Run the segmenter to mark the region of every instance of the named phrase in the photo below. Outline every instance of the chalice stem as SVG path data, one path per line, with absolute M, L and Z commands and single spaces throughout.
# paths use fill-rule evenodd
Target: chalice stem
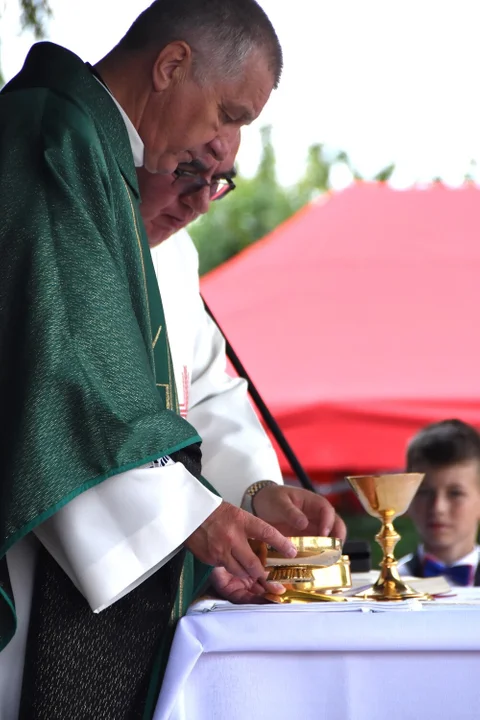
M 397 566 L 397 562 L 394 555 L 394 549 L 400 538 L 400 536 L 394 528 L 392 521 L 393 512 L 387 512 L 382 513 L 382 525 L 381 529 L 375 538 L 382 550 L 383 556 L 381 564 L 382 570 L 382 574 L 390 574 L 393 568 Z
M 396 531 L 393 526 L 392 519 L 394 515 L 394 511 L 386 511 L 382 513 L 382 525 L 381 529 L 375 538 L 381 547 L 383 553 L 383 557 L 380 564 L 381 570 L 379 577 L 373 587 L 374 592 L 384 599 L 400 599 L 403 597 L 414 596 L 416 593 L 409 588 L 401 579 L 398 570 L 398 564 L 394 554 L 394 550 L 397 543 L 400 539 L 400 535 Z

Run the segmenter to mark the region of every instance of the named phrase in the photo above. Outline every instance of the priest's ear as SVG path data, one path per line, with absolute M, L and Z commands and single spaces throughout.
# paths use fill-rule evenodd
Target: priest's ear
M 152 81 L 155 92 L 161 92 L 166 90 L 170 87 L 172 83 L 179 83 L 183 81 L 190 75 L 192 68 L 192 50 L 186 42 L 178 40 L 170 43 L 163 48 L 158 55 L 154 63 L 152 71 Z

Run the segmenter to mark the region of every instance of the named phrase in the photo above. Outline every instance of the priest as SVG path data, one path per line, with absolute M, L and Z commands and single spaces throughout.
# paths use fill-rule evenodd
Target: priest
M 222 162 L 241 125 L 257 117 L 281 73 L 281 49 L 273 28 L 255 0 L 157 0 L 137 20 L 116 48 L 92 69 L 71 52 L 49 43 L 35 45 L 20 72 L 0 93 L 0 269 L 0 364 L 2 477 L 0 507 L 0 717 L 4 718 L 125 720 L 150 717 L 169 640 L 169 625 L 209 571 L 192 565 L 192 553 L 199 561 L 224 567 L 233 575 L 262 582 L 263 568 L 248 546 L 248 537 L 266 540 L 291 557 L 293 546 L 275 529 L 224 501 L 201 476 L 200 436 L 180 415 L 162 306 L 140 214 L 135 166 L 143 165 L 152 173 L 171 173 L 181 161 L 203 158 Z
M 212 202 L 228 202 L 228 198 L 235 189 L 235 174 L 234 161 L 240 140 L 239 136 L 230 154 L 222 163 L 181 163 L 172 176 L 155 176 L 140 167 L 137 171 L 142 201 L 140 208 L 146 227 L 167 320 L 174 369 L 181 412 L 195 426 L 202 437 L 203 473 L 225 499 L 252 512 L 278 527 L 287 535 L 301 534 L 346 536 L 345 526 L 326 499 L 303 489 L 284 486 L 276 454 L 248 399 L 246 381 L 231 377 L 226 370 L 225 340 L 216 325 L 206 312 L 200 294 L 197 250 L 187 232 L 180 229 L 207 211 Z M 249 580 L 231 577 L 224 568 L 216 568 L 210 578 L 217 590 L 235 602 L 254 602 L 265 592 L 262 586 Z

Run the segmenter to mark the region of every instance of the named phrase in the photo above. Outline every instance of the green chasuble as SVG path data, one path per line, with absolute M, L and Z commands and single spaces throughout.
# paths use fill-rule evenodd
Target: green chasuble
M 0 412 L 1 417 L 0 552 L 0 647 L 6 646 L 15 631 L 15 609 L 4 555 L 15 543 L 76 496 L 109 477 L 200 442 L 196 430 L 177 414 L 176 394 L 161 300 L 139 209 L 139 191 L 126 127 L 113 101 L 79 58 L 54 44 L 40 43 L 33 47 L 20 74 L 0 92 Z M 177 610 L 181 612 L 192 598 L 195 565 L 187 553 Z M 205 577 L 207 568 L 198 564 L 197 577 Z

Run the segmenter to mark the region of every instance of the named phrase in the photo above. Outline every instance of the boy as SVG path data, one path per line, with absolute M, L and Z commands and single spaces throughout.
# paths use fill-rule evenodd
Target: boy
M 421 577 L 445 576 L 451 585 L 480 585 L 479 547 L 476 543 L 480 518 L 480 435 L 475 428 L 459 420 L 454 419 L 431 424 L 420 431 L 410 442 L 407 449 L 407 472 L 425 472 L 425 478 L 410 506 L 409 514 L 413 521 L 421 541 L 415 553 L 400 560 L 401 573 Z

